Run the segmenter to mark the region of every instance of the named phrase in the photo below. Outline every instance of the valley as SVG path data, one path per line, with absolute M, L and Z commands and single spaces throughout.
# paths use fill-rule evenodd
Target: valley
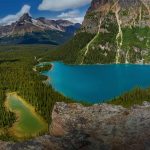
M 149 130 L 150 120 L 150 40 L 150 5 L 149 0 L 92 0 L 91 4 L 82 6 L 82 10 L 78 12 L 79 7 L 75 6 L 71 9 L 53 8 L 46 10 L 42 10 L 45 5 L 45 1 L 42 2 L 36 10 L 26 6 L 19 12 L 13 15 L 9 15 L 0 20 L 0 150 L 23 150 L 21 149 L 34 150 L 104 150 L 135 150 L 146 150 L 150 148 L 150 134 Z M 45 17 L 39 17 L 40 11 L 45 11 Z M 82 25 L 74 22 L 80 21 L 84 18 Z M 87 10 L 84 17 L 85 7 Z M 15 21 L 11 21 L 14 17 Z M 34 13 L 37 11 L 38 15 Z M 31 11 L 34 15 L 32 17 Z M 50 2 L 49 0 L 46 7 Z
M 75 93 L 75 97 L 69 96 L 64 93 L 55 91 L 53 85 L 49 84 L 45 84 L 43 81 L 47 80 L 46 74 L 42 75 L 38 72 L 33 70 L 34 66 L 39 65 L 39 61 L 44 62 L 50 61 L 52 62 L 57 60 L 55 53 L 61 51 L 57 50 L 64 46 L 59 47 L 55 47 L 47 45 L 33 45 L 15 46 L 12 45 L 8 46 L 0 46 L 0 82 L 1 80 L 0 89 L 0 111 L 0 128 L 3 131 L 0 135 L 0 140 L 18 140 L 27 138 L 24 132 L 28 133 L 29 137 L 34 137 L 36 133 L 36 135 L 41 135 L 48 132 L 44 126 L 44 131 L 41 129 L 43 124 L 38 123 L 37 130 L 29 130 L 33 127 L 32 125 L 37 122 L 36 118 L 34 123 L 25 120 L 33 117 L 30 113 L 30 107 L 35 110 L 35 113 L 42 117 L 48 125 L 48 127 L 51 123 L 51 114 L 54 106 L 56 102 L 60 102 L 71 103 L 76 101 L 80 101 L 83 105 L 87 106 L 91 105 L 91 100 L 94 100 L 93 97 L 88 98 L 89 102 L 84 98 L 86 97 L 82 97 L 82 91 L 81 89 L 80 93 Z M 110 97 L 104 98 L 107 103 L 118 105 L 122 105 L 125 107 L 130 107 L 136 104 L 142 104 L 145 100 L 150 102 L 149 89 L 148 75 L 147 77 L 138 77 L 148 80 L 139 81 L 137 76 L 137 81 L 126 91 L 127 93 L 120 95 L 122 92 L 118 95 L 110 95 Z M 10 108 L 9 110 L 4 107 L 5 101 L 7 97 L 7 93 L 13 92 L 11 91 L 17 92 L 19 96 L 19 99 L 22 98 L 31 106 L 29 107 L 25 107 L 20 103 L 16 103 L 16 95 L 10 99 L 13 99 L 12 103 L 10 103 L 11 107 L 15 107 L 13 112 Z M 85 70 L 84 67 L 88 69 L 82 74 L 84 75 L 89 72 L 90 66 L 75 66 L 74 65 L 69 67 L 72 74 L 64 75 L 69 82 L 69 78 L 77 83 L 80 82 L 78 76 L 75 72 L 77 72 L 76 68 L 80 67 L 79 72 Z M 17 106 L 19 106 L 19 111 L 21 109 L 22 114 L 26 119 L 22 121 L 23 117 L 21 117 L 22 119 L 17 121 L 17 116 L 15 112 Z M 147 88 L 143 89 L 138 88 L 127 92 L 134 87 L 138 80 L 139 82 L 139 86 Z M 98 96 L 96 92 L 93 96 L 97 96 L 97 101 L 93 101 L 92 103 L 102 102 L 104 100 L 100 101 L 99 96 L 105 96 L 103 93 Z M 50 80 L 47 81 L 51 83 L 51 80 L 60 80 L 63 76 L 61 78 L 54 75 L 55 77 L 50 76 Z M 149 71 L 149 66 L 136 66 L 140 69 Z M 86 75 L 85 82 L 88 89 L 90 82 L 86 82 L 86 77 L 93 84 L 94 82 Z M 85 88 L 85 96 L 89 97 L 89 95 L 92 91 L 89 87 L 88 94 Z M 105 68 L 105 65 L 96 65 L 92 67 L 101 67 Z M 102 89 L 105 84 L 106 90 L 108 85 L 104 82 L 103 86 L 100 82 Z M 58 70 L 58 75 L 62 75 L 63 71 L 60 66 L 61 74 Z M 25 129 L 28 123 L 31 123 L 30 128 Z M 49 70 L 51 67 L 51 65 L 43 68 L 44 70 L 48 68 Z M 17 135 L 13 134 L 10 129 L 13 129 Z M 17 130 L 19 125 L 23 130 L 19 129 L 19 131 Z M 98 74 L 97 80 L 101 81 Z M 26 109 L 29 110 L 26 117 Z M 148 74 L 142 71 L 144 75 Z M 83 77 L 81 77 L 84 86 Z M 73 79 L 76 75 L 76 80 Z M 91 74 L 93 69 L 91 67 Z M 106 101 L 109 99 L 114 99 L 112 100 Z M 53 69 L 55 70 L 55 64 Z M 62 89 L 64 87 L 62 83 Z M 118 96 L 115 99 L 114 96 Z M 144 85 L 140 84 L 143 82 Z M 45 63 L 46 65 L 50 63 Z M 68 82 L 63 82 L 66 84 Z M 76 97 L 77 95 L 81 97 Z M 41 130 L 44 132 L 39 132 Z M 118 68 L 116 65 L 116 69 Z M 133 70 L 131 66 L 131 70 Z M 96 71 L 94 74 L 96 75 Z M 32 120 L 34 121 L 34 118 Z

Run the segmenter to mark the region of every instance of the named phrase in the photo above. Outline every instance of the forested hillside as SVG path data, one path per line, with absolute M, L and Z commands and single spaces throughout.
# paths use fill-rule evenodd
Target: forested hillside
M 43 57 L 45 58 L 45 60 L 55 61 L 53 60 L 62 61 L 69 64 L 73 64 L 77 63 L 78 64 L 76 60 L 77 60 L 77 58 L 80 54 L 80 50 L 84 48 L 87 44 L 87 43 L 91 41 L 91 39 L 96 35 L 94 34 L 83 32 L 77 32 L 77 34 L 66 43 L 58 47 L 54 50 L 47 52 L 47 56 Z
M 139 88 L 135 88 L 135 89 L 130 90 L 132 91 L 127 92 L 124 94 L 118 97 L 114 98 L 114 99 L 109 101 L 108 103 L 111 104 L 118 105 L 122 105 L 124 107 L 129 108 L 135 105 L 142 105 L 144 101 L 146 102 L 150 102 L 150 88 L 144 89 Z
M 46 80 L 46 77 L 40 75 L 39 72 L 34 72 L 33 68 L 38 62 L 38 58 L 40 58 L 44 56 L 51 48 L 50 46 L 39 46 L 41 45 L 35 46 L 27 46 L 23 45 L 25 46 L 0 46 L 0 129 L 10 127 L 14 122 L 16 118 L 13 114 L 5 110 L 4 103 L 6 97 L 6 93 L 9 92 L 13 92 L 15 91 L 22 97 L 35 107 L 36 111 L 49 123 L 51 122 L 51 113 L 53 106 L 54 105 L 56 101 L 60 101 L 71 102 L 71 100 L 59 94 L 53 90 L 51 86 L 47 86 L 41 81 Z

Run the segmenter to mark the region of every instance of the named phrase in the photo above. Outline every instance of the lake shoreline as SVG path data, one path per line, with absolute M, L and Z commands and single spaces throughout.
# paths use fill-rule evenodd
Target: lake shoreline
M 14 110 L 11 108 L 10 107 L 9 100 L 8 100 L 10 96 L 12 96 L 16 98 L 16 100 L 21 102 L 25 107 L 29 109 L 29 110 L 32 114 L 41 124 L 44 128 L 40 131 L 38 132 L 46 132 L 46 125 L 47 127 L 45 120 L 36 112 L 35 111 L 34 107 L 23 99 L 23 98 L 18 95 L 17 92 L 10 92 L 12 93 L 7 93 L 7 95 L 4 105 L 6 109 L 14 113 L 15 113 L 16 117 L 16 119 L 13 125 L 8 130 L 9 134 L 17 138 L 18 139 L 30 138 L 30 136 L 33 137 L 37 136 L 37 133 L 35 134 L 30 135 L 26 136 L 25 136 L 20 133 L 21 134 L 17 133 L 17 130 L 21 130 L 18 128 L 20 128 L 19 126 L 19 122 L 22 115 L 20 111 Z
M 132 71 L 132 69 L 148 72 L 149 68 L 148 68 L 150 65 L 148 64 L 98 64 L 86 65 L 66 64 L 62 62 L 58 62 L 53 61 L 55 62 L 48 62 L 51 63 L 53 67 L 48 71 L 46 71 L 42 73 L 41 74 L 47 77 L 46 84 L 50 84 L 53 87 L 54 91 L 58 92 L 62 95 L 69 98 L 75 100 L 73 101 L 79 102 L 81 101 L 87 103 L 85 102 L 92 104 L 102 103 L 106 103 L 117 97 L 118 97 L 128 92 L 137 87 L 145 88 L 149 87 L 148 83 L 144 81 L 145 77 L 142 80 L 142 75 L 143 77 L 144 73 L 138 75 L 138 72 L 137 74 Z M 98 86 L 97 92 L 98 90 L 102 93 L 99 96 L 95 93 L 93 89 L 84 91 L 84 93 L 85 97 L 79 95 L 82 94 L 81 88 L 79 92 L 79 93 L 74 93 L 73 95 L 69 94 L 73 92 L 73 91 L 69 92 L 71 88 L 77 87 L 77 86 L 84 87 L 84 85 L 88 86 L 93 87 L 93 84 L 94 82 L 94 86 Z M 109 87 L 109 86 L 105 88 L 105 90 L 102 89 L 103 85 L 103 83 L 108 80 L 110 82 L 113 88 Z M 86 99 L 88 93 L 92 93 L 91 90 L 93 90 L 93 96 L 94 94 L 97 98 L 93 101 L 93 97 Z M 132 80 L 130 83 L 128 81 L 126 82 L 125 83 L 123 78 Z M 78 76 L 80 76 L 80 74 L 85 76 L 83 77 L 79 77 L 82 81 L 78 80 Z M 112 94 L 109 96 L 107 96 L 106 91 L 110 91 L 108 92 Z M 137 81 L 139 80 L 133 78 L 133 76 L 140 79 L 140 81 Z M 97 78 L 91 80 L 92 75 L 93 76 Z M 116 82 L 111 80 L 111 78 L 115 78 Z M 68 83 L 70 86 L 71 82 L 73 82 L 71 87 L 70 87 L 68 87 Z M 86 77 L 87 72 L 91 77 Z M 113 89 L 118 93 L 113 92 L 112 88 Z M 76 88 L 75 92 L 80 89 Z M 100 70 L 98 74 L 96 70 Z M 124 74 L 122 79 L 121 74 Z M 79 86 L 75 84 L 80 83 Z M 85 79 L 83 78 L 87 78 L 87 82 Z M 53 79 L 53 82 L 49 81 Z M 91 84 L 90 86 L 89 82 L 90 80 Z M 122 85 L 123 88 L 119 87 Z M 84 74 L 84 70 L 86 70 L 85 72 Z M 73 69 L 70 68 L 73 67 Z M 146 80 L 148 80 L 147 77 Z M 76 80 L 76 82 L 73 81 Z M 119 80 L 118 78 L 119 75 Z M 116 88 L 117 85 L 117 90 Z M 106 96 L 103 95 L 105 94 Z

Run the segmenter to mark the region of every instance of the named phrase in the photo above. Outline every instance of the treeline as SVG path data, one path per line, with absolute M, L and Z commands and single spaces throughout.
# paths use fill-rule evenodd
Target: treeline
M 131 91 L 124 94 L 114 99 L 107 103 L 118 105 L 121 105 L 125 107 L 130 107 L 136 104 L 139 105 L 140 105 L 145 101 L 146 101 L 150 102 L 150 88 L 144 89 L 138 88 L 136 88 L 132 90 Z

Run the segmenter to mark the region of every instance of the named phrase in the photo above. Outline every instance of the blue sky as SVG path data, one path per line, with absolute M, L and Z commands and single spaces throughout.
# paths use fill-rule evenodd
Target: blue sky
M 40 17 L 44 17 L 52 19 L 66 19 L 75 22 L 82 22 L 84 16 L 90 4 L 91 0 L 0 0 L 1 4 L 0 5 L 0 25 L 3 24 L 9 24 L 14 21 L 15 21 L 25 12 L 30 12 L 31 15 L 35 18 Z

